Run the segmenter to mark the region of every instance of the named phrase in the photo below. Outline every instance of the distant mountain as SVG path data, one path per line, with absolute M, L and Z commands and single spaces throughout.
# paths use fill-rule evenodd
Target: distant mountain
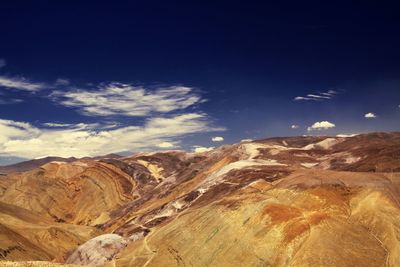
M 61 160 L 54 158 L 21 166 L 31 171 L 6 174 L 0 177 L 0 260 L 20 261 L 22 267 L 28 261 L 46 261 L 47 266 L 53 266 L 54 262 L 96 266 L 400 266 L 400 205 L 400 133 L 371 133 L 351 137 L 317 136 L 272 138 L 222 146 L 212 151 L 201 153 L 189 153 L 182 151 L 166 151 L 136 154 L 128 157 L 109 155 L 103 157 Z M 34 262 L 28 266 L 42 266 Z M 14 171 L 22 171 L 14 166 Z
M 30 159 L 25 158 L 9 156 L 0 156 L 0 167 L 18 163 L 29 160 Z
M 123 156 L 116 154 L 112 153 L 110 154 L 109 154 L 101 156 L 92 157 L 91 159 L 99 160 L 104 159 L 110 158 L 111 159 L 118 159 L 123 157 Z
M 6 174 L 14 172 L 23 172 L 31 170 L 53 161 L 64 162 L 72 162 L 78 160 L 78 158 L 72 157 L 68 158 L 56 157 L 46 157 L 44 158 L 29 160 L 25 161 L 14 164 L 4 166 L 0 166 L 0 174 Z M 121 158 L 122 156 L 115 154 L 108 154 L 108 155 L 93 157 L 94 158 L 88 157 L 83 158 L 81 159 L 86 159 L 91 160 L 89 159 L 97 160 L 109 158 L 116 159 Z
M 7 174 L 7 173 L 18 172 L 23 172 L 28 171 L 41 166 L 52 161 L 69 162 L 75 161 L 77 159 L 73 157 L 69 158 L 55 157 L 46 157 L 44 158 L 37 159 L 25 161 L 18 163 L 10 165 L 4 166 L 0 166 L 0 173 Z

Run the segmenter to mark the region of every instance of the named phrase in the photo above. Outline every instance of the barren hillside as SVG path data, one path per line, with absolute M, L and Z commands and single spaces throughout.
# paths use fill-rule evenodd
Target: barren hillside
M 223 146 L 212 151 L 201 153 L 189 153 L 181 151 L 168 151 L 138 154 L 123 158 L 113 157 L 49 162 L 37 168 L 0 176 L 0 258 L 5 266 L 51 266 L 62 263 L 96 266 L 400 266 L 400 133 L 376 133 L 347 137 L 295 137 L 267 139 Z

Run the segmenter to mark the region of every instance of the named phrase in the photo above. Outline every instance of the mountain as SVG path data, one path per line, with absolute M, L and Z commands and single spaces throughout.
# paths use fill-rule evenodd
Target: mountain
M 0 166 L 0 174 L 5 174 L 15 172 L 23 172 L 27 171 L 40 167 L 40 166 L 53 161 L 65 162 L 69 162 L 74 161 L 77 159 L 73 157 L 69 158 L 55 157 L 46 157 L 44 158 L 36 159 L 25 161 L 18 163 L 4 166 Z
M 14 164 L 4 166 L 0 166 L 0 174 L 5 174 L 15 172 L 23 172 L 31 170 L 39 167 L 47 163 L 55 161 L 62 162 L 72 162 L 78 160 L 77 158 L 73 157 L 68 158 L 56 157 L 44 157 L 46 158 L 35 159 L 21 162 Z M 96 160 L 110 158 L 117 159 L 123 157 L 117 154 L 108 154 L 108 155 L 93 157 L 86 157 L 81 159 L 91 159 Z
M 141 153 L 126 157 L 109 157 L 77 159 L 73 161 L 51 161 L 27 171 L 5 174 L 0 177 L 0 256 L 6 266 L 54 266 L 58 263 L 97 266 L 316 266 L 398 266 L 400 262 L 400 133 L 373 133 L 347 137 L 311 136 L 273 138 L 222 146 L 212 151 L 201 153 L 189 153 L 182 151 L 168 151 Z

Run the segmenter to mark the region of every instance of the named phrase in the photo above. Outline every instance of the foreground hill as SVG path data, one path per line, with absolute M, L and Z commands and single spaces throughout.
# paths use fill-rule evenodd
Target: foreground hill
M 346 137 L 299 137 L 275 138 L 224 146 L 213 151 L 202 153 L 188 153 L 181 151 L 169 151 L 139 154 L 123 158 L 82 159 L 69 162 L 53 161 L 29 171 L 0 176 L 0 256 L 3 260 L 36 261 L 40 260 L 95 266 L 336 266 L 398 266 L 400 262 L 400 133 L 377 133 Z M 36 262 L 25 263 L 35 267 Z

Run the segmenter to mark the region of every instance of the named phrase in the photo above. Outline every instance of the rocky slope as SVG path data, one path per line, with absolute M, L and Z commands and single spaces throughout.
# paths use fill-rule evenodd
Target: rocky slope
M 35 266 L 37 260 L 94 266 L 334 266 L 398 266 L 400 262 L 400 133 L 377 133 L 346 137 L 293 137 L 268 139 L 223 146 L 213 151 L 202 153 L 188 153 L 181 151 L 142 153 L 123 158 L 116 157 L 78 160 L 67 162 L 53 161 L 29 171 L 0 176 L 0 259 L 26 261 L 27 266 Z

